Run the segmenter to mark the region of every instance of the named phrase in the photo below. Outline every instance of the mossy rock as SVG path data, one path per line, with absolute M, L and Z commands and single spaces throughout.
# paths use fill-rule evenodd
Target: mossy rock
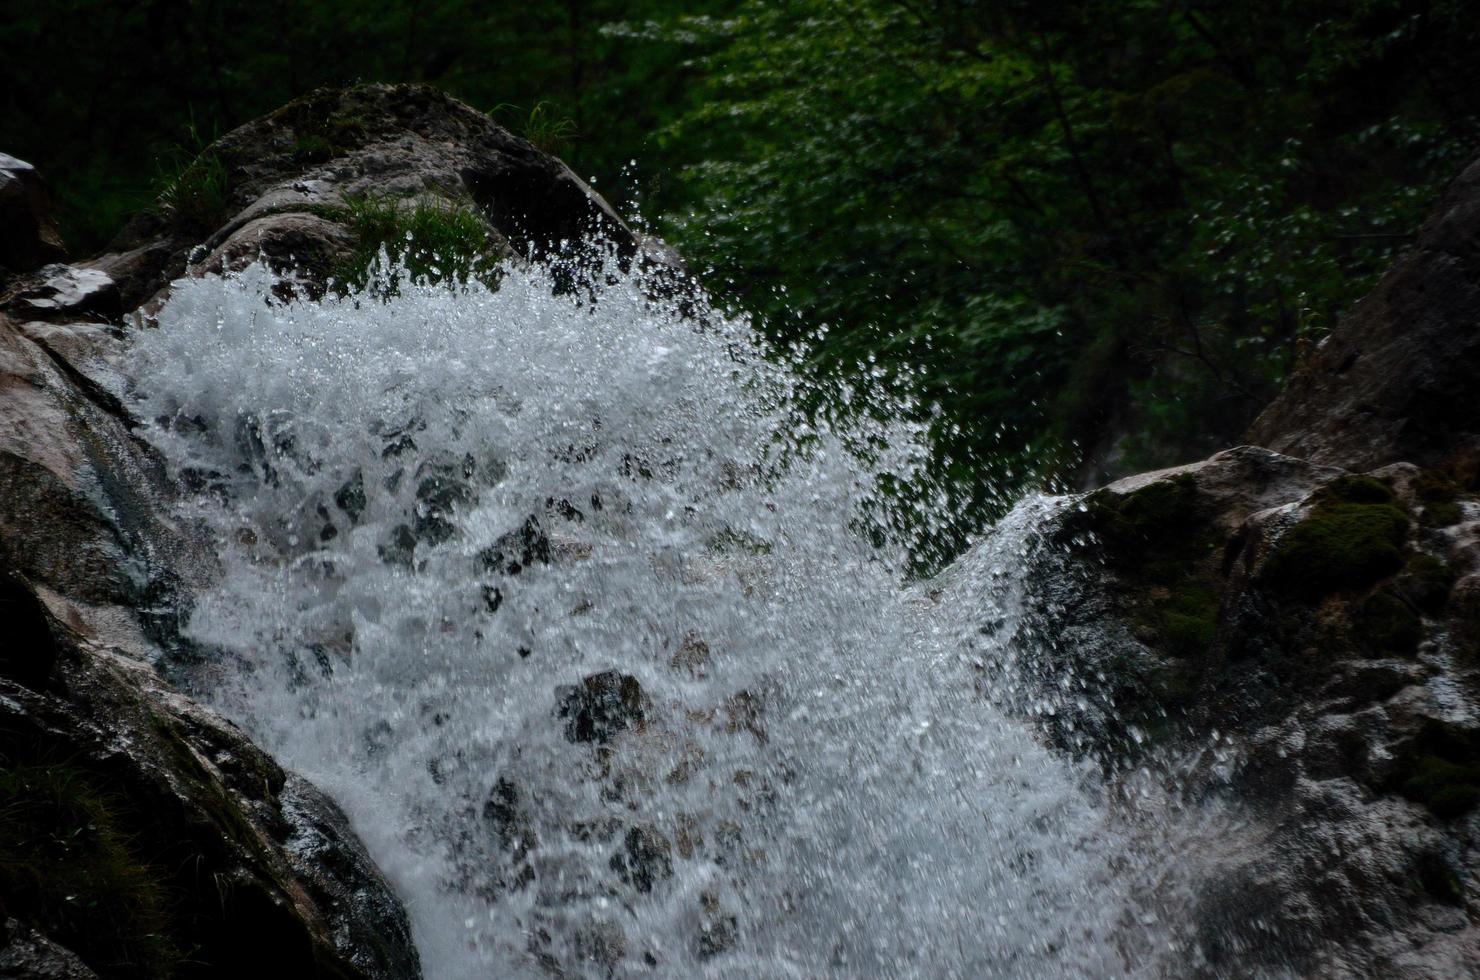
M 1480 741 L 1473 732 L 1434 719 L 1411 743 L 1396 767 L 1398 783 L 1396 789 L 1404 797 L 1424 805 L 1438 817 L 1450 819 L 1464 815 L 1480 804 Z
M 1085 502 L 1091 528 L 1112 551 L 1112 556 L 1137 557 L 1134 553 L 1122 554 L 1123 549 L 1151 543 L 1170 544 L 1178 548 L 1185 543 L 1185 532 L 1199 524 L 1202 517 L 1200 495 L 1194 476 L 1186 473 L 1153 482 L 1128 494 L 1118 494 L 1105 489 L 1094 493 Z
M 1378 657 L 1396 656 L 1411 657 L 1423 636 L 1423 623 L 1418 613 L 1394 588 L 1386 587 L 1376 591 L 1360 603 L 1352 613 L 1351 624 L 1356 643 L 1370 655 Z
M 1415 481 L 1414 490 L 1422 506 L 1421 521 L 1424 525 L 1432 527 L 1448 527 L 1458 523 L 1463 519 L 1463 511 L 1459 503 L 1460 488 L 1444 476 L 1431 472 L 1425 472 Z
M 1404 564 L 1403 547 L 1409 524 L 1406 513 L 1392 503 L 1323 502 L 1317 505 L 1307 518 L 1285 533 L 1277 542 L 1260 575 L 1277 588 L 1312 600 L 1338 590 L 1363 588 L 1401 569 Z
M 1206 653 L 1213 643 L 1216 633 L 1219 602 L 1217 594 L 1205 584 L 1189 576 L 1172 588 L 1159 590 L 1146 597 L 1141 608 L 1133 618 L 1133 624 L 1139 637 L 1161 651 L 1178 658 L 1189 658 Z
M 1351 504 L 1379 504 L 1394 503 L 1396 498 L 1390 487 L 1384 482 L 1373 477 L 1358 475 L 1350 475 L 1336 478 L 1319 489 L 1314 496 L 1318 506 L 1344 503 Z

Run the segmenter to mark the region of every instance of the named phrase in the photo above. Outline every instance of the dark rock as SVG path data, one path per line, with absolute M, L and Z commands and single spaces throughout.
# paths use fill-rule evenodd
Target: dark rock
M 400 978 L 420 975 L 402 910 L 333 805 L 285 773 L 236 729 L 168 688 L 148 666 L 108 651 L 90 631 L 68 639 L 57 663 L 62 691 L 51 695 L 0 679 L 0 750 L 14 774 L 7 790 L 5 835 L 26 835 L 27 812 L 60 805 L 82 815 L 92 837 L 52 859 L 44 847 L 0 840 L 38 862 L 61 859 L 51 873 L 35 875 L 16 868 L 12 851 L 0 873 L 0 899 L 11 915 L 33 920 L 47 935 L 108 976 L 115 956 L 142 957 L 162 969 L 187 952 L 194 969 L 225 977 L 261 976 L 263 971 L 340 978 Z M 64 901 L 95 912 L 93 919 L 56 914 Z M 27 787 L 52 783 L 66 788 L 63 797 L 41 795 Z
M 565 738 L 572 743 L 606 744 L 621 733 L 641 726 L 645 720 L 645 697 L 636 677 L 613 670 L 588 676 L 579 684 L 558 689 L 559 705 L 558 716 L 566 719 Z
M 30 587 L 16 574 L 0 568 L 0 627 L 8 639 L 0 649 L 0 676 L 32 688 L 44 688 L 49 683 L 58 653 L 48 612 Z
M 518 529 L 500 536 L 493 545 L 480 553 L 480 558 L 486 570 L 498 574 L 517 575 L 526 568 L 536 563 L 547 564 L 551 561 L 551 545 L 537 517 L 531 515 Z
M 116 318 L 123 313 L 118 286 L 107 273 L 93 268 L 50 264 L 31 276 L 19 278 L 4 297 L 3 305 L 20 316 L 54 320 L 78 319 L 91 315 Z
M 11 980 L 97 980 L 98 974 L 87 967 L 77 955 L 52 941 L 33 927 L 12 918 L 0 923 L 0 975 Z
M 1400 460 L 1448 471 L 1471 489 L 1480 486 L 1480 403 L 1473 395 L 1480 372 L 1480 262 L 1480 165 L 1477 161 L 1456 180 L 1420 232 L 1414 248 L 1397 261 L 1372 292 L 1353 309 L 1295 372 L 1282 392 L 1255 421 L 1246 438 L 1259 445 L 1316 462 L 1361 471 Z
M 610 860 L 610 866 L 624 882 L 643 892 L 650 892 L 657 883 L 672 876 L 672 845 L 664 835 L 652 827 L 640 826 L 630 828 L 625 836 L 622 846 Z
M 27 272 L 49 263 L 65 260 L 66 250 L 52 220 L 50 198 L 44 182 L 31 164 L 0 152 L 0 267 L 15 272 Z

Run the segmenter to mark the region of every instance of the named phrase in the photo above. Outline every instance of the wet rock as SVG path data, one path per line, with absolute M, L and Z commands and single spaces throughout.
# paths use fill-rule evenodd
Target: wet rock
M 117 285 L 107 273 L 97 269 L 62 265 L 51 265 L 43 268 L 31 279 L 27 280 L 9 297 L 7 305 L 25 315 L 50 319 L 80 317 L 90 314 L 106 317 L 117 317 L 123 312 Z
M 711 959 L 733 948 L 739 939 L 738 919 L 723 908 L 718 897 L 709 891 L 700 894 L 701 917 L 699 931 L 695 941 L 695 953 L 700 960 Z
M 191 962 L 218 975 L 260 975 L 260 971 L 342 978 L 408 978 L 420 975 L 403 911 L 335 808 L 312 789 L 289 777 L 238 730 L 167 687 L 148 665 L 110 651 L 86 624 L 58 638 L 56 693 L 42 692 L 0 678 L 0 750 L 10 766 L 4 788 L 9 819 L 0 847 L 19 847 L 25 861 L 53 861 L 45 844 L 21 844 L 7 835 L 26 836 L 34 813 L 36 826 L 80 821 L 87 829 L 43 875 L 17 870 L 12 853 L 0 874 L 0 898 L 10 915 L 30 919 L 51 939 L 106 976 L 120 955 L 165 970 L 188 950 Z M 63 901 L 94 911 L 80 918 L 55 914 Z
M 0 975 L 13 980 L 97 980 L 98 975 L 75 954 L 52 941 L 33 927 L 12 918 L 0 923 Z
M 356 469 L 355 474 L 334 493 L 334 504 L 346 514 L 352 524 L 357 524 L 367 504 L 362 471 Z
M 1113 783 L 1129 760 L 1152 767 L 1167 759 L 1202 758 L 1203 764 L 1178 777 L 1186 793 L 1230 800 L 1262 828 L 1244 854 L 1213 863 L 1206 891 L 1191 913 L 1211 976 L 1261 969 L 1308 975 L 1356 975 L 1430 976 L 1438 964 L 1478 964 L 1469 928 L 1438 927 L 1480 871 L 1471 814 L 1480 809 L 1480 683 L 1467 653 L 1464 520 L 1473 495 L 1434 470 L 1402 463 L 1359 474 L 1246 446 L 1189 466 L 1129 478 L 1083 497 L 1053 519 L 1025 556 L 1033 606 L 1019 629 L 1039 726 L 1064 751 L 1098 760 Z
M 558 716 L 566 720 L 564 731 L 565 738 L 572 743 L 608 744 L 619 734 L 640 727 L 645 721 L 645 697 L 637 678 L 612 670 L 585 677 L 580 684 L 565 687 L 556 691 L 559 701 Z
M 610 865 L 621 880 L 642 892 L 651 892 L 656 883 L 673 876 L 672 845 L 662 833 L 650 826 L 637 826 L 629 829 L 620 848 L 610 861 Z
M 505 534 L 498 538 L 492 546 L 480 552 L 480 560 L 486 570 L 497 574 L 516 575 L 535 563 L 548 564 L 552 556 L 551 543 L 537 517 L 532 515 L 516 530 Z

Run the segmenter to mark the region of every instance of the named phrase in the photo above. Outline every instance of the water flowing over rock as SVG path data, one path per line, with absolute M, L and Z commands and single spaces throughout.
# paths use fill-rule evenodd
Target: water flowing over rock
M 1473 897 L 1480 829 L 1480 511 L 1471 448 L 1473 170 L 1371 300 L 1328 340 L 1254 430 L 1281 452 L 1247 446 L 1070 499 L 1030 495 L 939 577 L 913 584 L 901 505 L 928 522 L 949 496 L 923 476 L 931 447 L 908 399 L 803 377 L 746 322 L 710 309 L 668 250 L 631 228 L 562 164 L 447 96 L 423 87 L 375 85 L 317 92 L 220 139 L 100 257 L 70 265 L 34 251 L 0 287 L 0 601 L 12 638 L 0 652 L 0 843 L 47 873 L 1 873 L 0 971 L 22 976 L 226 976 L 437 977 L 1457 976 L 1480 972 Z M 475 223 L 473 256 L 374 256 L 348 284 L 344 271 L 366 243 L 366 201 L 393 224 L 423 209 Z M 111 904 L 75 904 L 77 875 Z M 27 209 L 26 242 L 48 226 Z

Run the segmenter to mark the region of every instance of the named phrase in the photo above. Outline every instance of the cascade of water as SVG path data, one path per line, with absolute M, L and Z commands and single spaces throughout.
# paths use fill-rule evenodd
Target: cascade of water
M 1150 976 L 1175 939 L 1137 892 L 1164 870 L 1164 851 L 1101 803 L 1091 774 L 1048 752 L 998 696 L 982 697 L 983 677 L 1011 686 L 1011 629 L 981 630 L 1021 614 L 1013 563 L 1053 501 L 1027 500 L 992 535 L 983 569 L 941 593 L 900 586 L 903 550 L 861 534 L 881 474 L 914 474 L 929 450 L 920 428 L 901 421 L 802 422 L 816 395 L 757 343 L 746 324 L 711 314 L 702 327 L 654 304 L 620 274 L 595 299 L 556 295 L 541 269 L 510 269 L 497 291 L 406 285 L 388 300 L 271 301 L 271 276 L 256 267 L 239 276 L 186 281 L 135 346 L 140 414 L 190 496 L 184 507 L 216 537 L 224 568 L 197 596 L 187 631 L 219 653 L 189 681 L 279 757 L 335 795 L 407 904 L 429 979 L 505 976 Z

